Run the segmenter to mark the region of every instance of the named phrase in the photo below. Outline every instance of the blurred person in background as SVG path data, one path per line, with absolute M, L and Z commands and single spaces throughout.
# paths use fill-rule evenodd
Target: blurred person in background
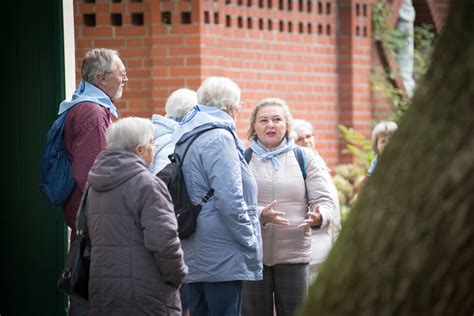
M 195 91 L 186 88 L 182 88 L 174 91 L 167 99 L 165 108 L 166 114 L 165 116 L 153 114 L 151 118 L 154 128 L 153 134 L 156 147 L 155 149 L 153 162 L 150 166 L 150 170 L 154 175 L 166 166 L 170 161 L 168 156 L 174 152 L 175 143 L 171 142 L 171 137 L 178 127 L 181 120 L 186 114 L 190 108 L 197 104 L 197 96 Z

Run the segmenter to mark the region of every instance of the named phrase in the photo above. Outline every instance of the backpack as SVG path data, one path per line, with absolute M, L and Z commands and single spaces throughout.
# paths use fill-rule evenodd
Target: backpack
M 223 128 L 221 127 L 213 127 L 199 132 L 190 140 L 185 150 L 181 159 L 176 152 L 168 156 L 171 162 L 164 167 L 164 168 L 157 173 L 157 175 L 166 185 L 170 194 L 178 224 L 178 232 L 180 239 L 188 239 L 196 230 L 198 216 L 203 206 L 212 198 L 214 191 L 212 188 L 202 197 L 201 201 L 198 205 L 194 205 L 189 198 L 181 168 L 186 155 L 190 147 L 195 140 L 204 133 L 215 128 Z
M 297 160 L 304 180 L 306 180 L 306 175 L 307 177 L 306 170 L 306 158 L 303 150 L 298 146 L 294 146 L 293 151 Z M 250 147 L 244 150 L 244 157 L 247 163 L 249 163 L 252 157 L 252 150 Z
M 46 142 L 43 150 L 41 162 L 41 179 L 40 188 L 50 205 L 59 207 L 63 205 L 68 199 L 75 187 L 76 183 L 72 176 L 72 169 L 63 140 L 63 133 L 68 111 L 65 111 L 54 121 L 47 135 Z

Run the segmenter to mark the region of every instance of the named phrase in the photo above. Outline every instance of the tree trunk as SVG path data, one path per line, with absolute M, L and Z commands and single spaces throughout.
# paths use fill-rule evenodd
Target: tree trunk
M 323 266 L 316 282 L 312 285 L 308 299 L 299 311 L 301 315 L 474 315 L 474 112 L 474 0 L 454 0 L 444 29 L 436 45 L 429 71 L 415 93 L 411 106 L 399 125 L 399 130 L 392 138 L 375 172 L 365 186 L 356 206 L 352 211 L 333 250 Z

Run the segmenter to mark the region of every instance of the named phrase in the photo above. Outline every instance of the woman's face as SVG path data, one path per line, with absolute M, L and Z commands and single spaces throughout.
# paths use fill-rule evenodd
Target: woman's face
M 153 141 L 153 139 L 150 139 L 148 143 L 143 145 L 138 145 L 136 150 L 136 154 L 141 157 L 145 159 L 148 164 L 151 165 L 153 161 L 154 151 L 154 150 L 156 146 Z
M 266 105 L 259 109 L 256 115 L 255 127 L 256 134 L 259 140 L 265 147 L 269 149 L 278 147 L 281 143 L 286 134 L 287 130 L 287 121 L 285 117 L 283 109 L 279 106 L 275 105 Z
M 297 145 L 304 147 L 315 148 L 315 140 L 314 135 L 312 131 L 307 129 L 304 129 L 298 133 L 296 141 L 295 141 Z
M 382 135 L 378 137 L 377 142 L 377 148 L 379 155 L 383 155 L 382 154 L 384 150 L 389 141 L 389 136 L 384 136 Z

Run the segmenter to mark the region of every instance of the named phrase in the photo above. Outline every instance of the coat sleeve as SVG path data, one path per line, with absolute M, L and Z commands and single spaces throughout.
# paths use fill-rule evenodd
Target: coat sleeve
M 220 214 L 223 221 L 230 231 L 235 239 L 244 247 L 250 249 L 256 249 L 257 245 L 258 239 L 254 232 L 251 221 L 247 212 L 247 206 L 244 200 L 243 191 L 243 186 L 239 153 L 236 148 L 235 142 L 231 134 L 226 131 L 219 131 L 214 134 L 214 137 L 210 137 L 204 145 L 206 150 L 201 153 L 202 157 L 204 172 L 209 182 L 210 187 L 214 189 L 214 194 L 215 206 Z
M 313 151 L 304 149 L 307 162 L 307 170 L 306 185 L 308 196 L 309 211 L 315 211 L 319 206 L 319 210 L 322 217 L 322 222 L 319 228 L 326 228 L 334 219 L 336 212 L 336 202 L 332 197 L 329 179 L 323 174 L 325 171 L 317 165 L 317 160 Z
M 169 284 L 177 288 L 182 284 L 187 273 L 187 267 L 184 262 L 181 246 L 177 231 L 177 223 L 176 219 L 168 192 L 163 182 L 157 178 L 154 178 L 151 184 L 144 193 L 144 204 L 140 219 L 142 227 L 144 228 L 144 240 L 145 248 L 152 253 L 156 263 L 164 281 Z

